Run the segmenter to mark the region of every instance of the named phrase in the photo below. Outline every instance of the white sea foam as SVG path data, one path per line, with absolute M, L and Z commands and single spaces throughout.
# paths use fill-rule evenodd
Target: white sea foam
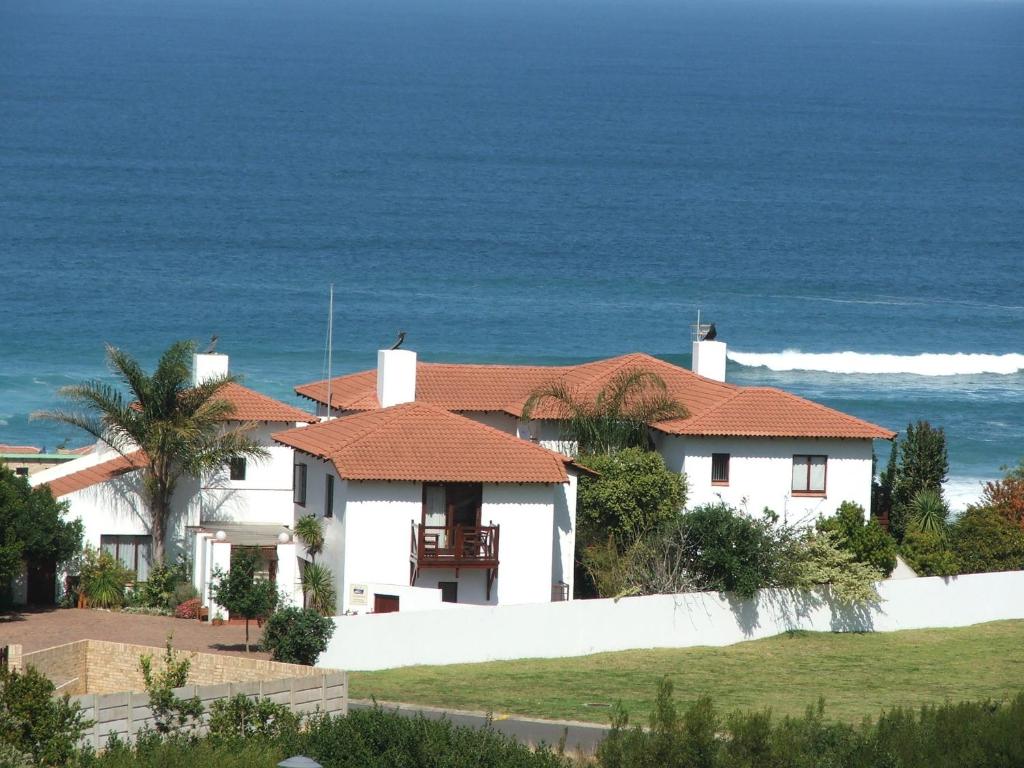
M 927 353 L 914 355 L 871 354 L 848 351 L 832 353 L 806 353 L 795 349 L 775 353 L 753 353 L 734 351 L 728 353 L 729 359 L 743 366 L 767 368 L 774 371 L 817 371 L 846 374 L 912 374 L 924 376 L 945 376 L 979 374 L 1013 374 L 1024 371 L 1024 354 L 1015 353 L 1001 354 L 941 354 Z
M 942 490 L 952 512 L 962 512 L 969 505 L 977 502 L 981 499 L 984 481 L 996 479 L 995 477 L 991 478 L 949 477 Z

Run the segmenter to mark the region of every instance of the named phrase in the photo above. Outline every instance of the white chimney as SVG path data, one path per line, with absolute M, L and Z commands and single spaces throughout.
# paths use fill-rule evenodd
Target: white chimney
M 211 379 L 228 375 L 229 367 L 229 355 L 213 353 L 199 353 L 193 355 L 192 378 L 193 386 L 197 386 Z
M 726 352 L 727 346 L 725 342 L 714 340 L 695 340 L 692 345 L 692 371 L 703 377 L 724 382 L 726 375 Z
M 416 389 L 416 372 L 417 356 L 414 351 L 399 349 L 378 350 L 376 390 L 379 403 L 382 408 L 415 401 Z

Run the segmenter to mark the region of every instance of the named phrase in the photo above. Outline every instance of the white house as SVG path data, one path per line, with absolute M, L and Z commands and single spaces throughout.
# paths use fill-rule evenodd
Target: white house
M 693 346 L 694 372 L 644 354 L 631 354 L 573 366 L 533 366 L 418 363 L 410 357 L 405 364 L 415 366 L 415 401 L 437 406 L 552 449 L 563 448 L 559 411 L 554 404 L 542 404 L 529 422 L 522 420 L 523 406 L 537 388 L 561 381 L 580 399 L 593 398 L 622 371 L 636 369 L 654 372 L 664 381 L 669 393 L 687 408 L 688 417 L 650 424 L 651 441 L 671 469 L 686 475 L 689 506 L 722 500 L 755 515 L 767 506 L 790 523 L 808 522 L 822 514 L 832 514 L 843 501 L 853 501 L 870 510 L 873 440 L 895 438 L 892 431 L 778 389 L 736 386 L 725 382 L 726 344 L 715 340 L 697 340 Z M 316 402 L 321 414 L 340 415 L 373 412 L 381 407 L 377 371 L 371 370 L 298 386 L 295 392 Z
M 412 402 L 416 387 L 416 354 L 403 350 L 380 351 L 375 397 L 382 407 L 275 434 L 275 440 L 295 450 L 295 517 L 311 514 L 324 519 L 326 544 L 319 560 L 333 570 L 341 612 L 416 610 L 441 607 L 440 603 L 502 605 L 572 599 L 577 467 L 568 457 L 503 431 L 430 404 Z
M 232 417 L 224 422 L 227 428 L 250 425 L 250 437 L 266 449 L 269 458 L 257 460 L 236 459 L 222 470 L 200 480 L 183 478 L 176 487 L 166 541 L 168 561 L 185 554 L 193 564 L 193 580 L 208 604 L 206 590 L 211 570 L 217 566 L 227 569 L 231 544 L 257 547 L 263 559 L 263 569 L 284 591 L 300 596 L 295 545 L 288 532 L 293 521 L 292 484 L 293 451 L 273 441 L 272 433 L 285 427 L 295 427 L 318 419 L 305 411 L 273 399 L 237 383 L 229 383 L 218 394 L 233 406 Z M 77 459 L 30 476 L 32 485 L 48 484 L 54 496 L 69 503 L 69 516 L 83 520 L 85 543 L 110 552 L 138 575 L 139 581 L 145 580 L 152 562 L 152 540 L 148 516 L 140 493 L 142 454 L 138 451 L 122 455 L 100 441 L 93 451 Z M 229 356 L 218 354 L 195 355 L 192 368 L 194 384 L 228 372 Z

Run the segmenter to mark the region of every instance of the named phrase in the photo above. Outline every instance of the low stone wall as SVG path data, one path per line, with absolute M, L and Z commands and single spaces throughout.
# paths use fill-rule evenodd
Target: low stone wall
M 21 669 L 31 665 L 53 681 L 59 692 L 71 695 L 145 691 L 139 660 L 142 655 L 149 654 L 153 657 L 153 671 L 162 671 L 165 649 L 149 646 L 93 640 L 83 640 L 21 655 L 20 664 L 11 663 L 12 668 Z M 262 659 L 187 651 L 176 651 L 177 657 L 190 659 L 189 685 L 254 682 L 287 678 L 312 677 L 322 674 L 324 670 L 302 665 L 288 664 Z
M 175 695 L 181 698 L 198 697 L 203 704 L 205 714 L 202 723 L 196 730 L 201 734 L 207 731 L 208 712 L 214 701 L 242 694 L 250 698 L 266 697 L 277 703 L 286 705 L 294 712 L 302 714 L 317 712 L 335 714 L 346 714 L 348 709 L 347 675 L 343 672 L 333 672 L 307 667 L 311 674 L 283 679 L 271 679 L 245 683 L 226 683 L 214 685 L 190 685 L 175 690 Z M 70 698 L 82 706 L 86 718 L 94 721 L 94 725 L 86 732 L 81 743 L 100 750 L 112 734 L 126 741 L 132 741 L 139 731 L 153 727 L 153 718 L 146 693 L 124 692 L 107 694 L 90 694 Z

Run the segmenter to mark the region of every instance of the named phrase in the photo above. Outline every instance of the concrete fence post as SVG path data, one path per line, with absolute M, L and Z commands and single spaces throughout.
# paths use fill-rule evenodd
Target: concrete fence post
M 327 709 L 327 698 L 326 694 L 327 692 L 326 675 L 321 672 L 320 677 L 321 698 L 320 711 L 321 713 L 325 713 Z

